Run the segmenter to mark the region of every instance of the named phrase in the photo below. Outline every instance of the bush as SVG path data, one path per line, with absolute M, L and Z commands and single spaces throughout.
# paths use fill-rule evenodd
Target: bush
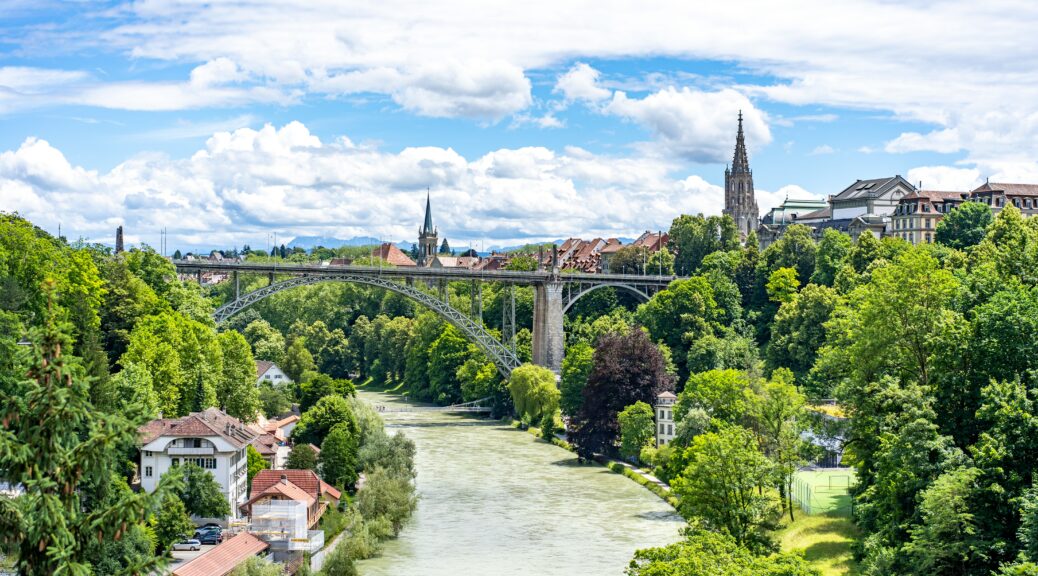
M 379 467 L 368 473 L 366 481 L 362 489 L 357 493 L 357 508 L 366 520 L 372 520 L 381 516 L 386 518 L 392 527 L 392 535 L 397 535 L 406 520 L 416 508 L 418 499 L 413 485 L 409 476 L 395 476 L 383 468 Z

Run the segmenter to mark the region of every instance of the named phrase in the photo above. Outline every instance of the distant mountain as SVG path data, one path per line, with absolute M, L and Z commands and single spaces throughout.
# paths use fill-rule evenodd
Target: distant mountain
M 346 240 L 335 238 L 316 236 L 300 236 L 293 239 L 287 246 L 288 249 L 299 247 L 308 250 L 318 247 L 332 248 L 336 248 L 344 246 L 355 246 L 378 245 L 380 239 L 372 237 L 354 237 Z

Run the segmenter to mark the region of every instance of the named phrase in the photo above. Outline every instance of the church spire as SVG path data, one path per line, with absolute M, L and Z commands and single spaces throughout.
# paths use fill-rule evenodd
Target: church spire
M 736 173 L 749 172 L 748 154 L 746 150 L 743 126 L 743 119 L 741 109 L 738 115 L 738 126 L 736 144 L 732 165 L 731 172 Z
M 433 226 L 431 212 L 431 202 L 429 189 L 427 187 L 427 203 L 425 211 L 425 217 L 422 232 L 424 234 L 432 233 L 434 229 Z

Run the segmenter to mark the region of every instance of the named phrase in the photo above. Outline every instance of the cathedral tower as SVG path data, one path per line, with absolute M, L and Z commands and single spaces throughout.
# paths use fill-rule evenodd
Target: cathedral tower
M 437 253 L 438 247 L 438 239 L 437 231 L 433 225 L 431 213 L 431 203 L 428 190 L 427 193 L 427 202 L 424 222 L 422 227 L 419 231 L 419 245 L 417 266 L 426 266 Z
M 757 228 L 759 220 L 759 211 L 755 198 L 752 175 L 748 162 L 748 157 L 745 144 L 742 122 L 742 114 L 740 110 L 738 118 L 738 127 L 736 144 L 732 166 L 726 167 L 725 176 L 725 205 L 722 213 L 732 217 L 740 233 L 744 237 Z

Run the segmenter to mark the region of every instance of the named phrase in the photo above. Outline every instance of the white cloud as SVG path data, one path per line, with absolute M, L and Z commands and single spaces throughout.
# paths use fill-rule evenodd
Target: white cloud
M 773 192 L 759 189 L 755 189 L 755 193 L 760 213 L 762 216 L 774 208 L 780 205 L 787 199 L 816 200 L 824 200 L 824 197 L 810 192 L 799 186 L 790 184 L 784 186 Z
M 567 102 L 576 102 L 580 101 L 594 103 L 604 100 L 612 96 L 611 91 L 598 85 L 600 72 L 585 63 L 577 63 L 564 74 L 559 77 L 552 92 L 562 94 Z
M 808 155 L 827 155 L 832 154 L 836 151 L 831 146 L 827 144 L 816 146 Z
M 183 160 L 156 154 L 135 155 L 104 174 L 73 166 L 59 150 L 42 140 L 29 138 L 16 150 L 0 153 L 0 210 L 17 211 L 47 229 L 56 229 L 59 219 L 67 235 L 109 241 L 115 226 L 125 224 L 128 234 L 153 242 L 157 229 L 169 228 L 172 247 L 261 245 L 271 230 L 287 236 L 316 234 L 346 237 L 365 235 L 410 240 L 422 215 L 424 188 L 432 188 L 434 216 L 442 234 L 454 241 L 512 242 L 579 234 L 589 236 L 632 236 L 646 229 L 666 229 L 677 213 L 721 213 L 723 190 L 698 176 L 674 177 L 678 165 L 655 156 L 601 156 L 573 146 L 558 152 L 542 147 L 500 149 L 469 160 L 450 148 L 420 147 L 391 152 L 355 144 L 347 138 L 323 142 L 298 121 L 280 127 L 244 128 L 214 134 L 201 149 Z
M 924 134 L 913 132 L 902 133 L 896 138 L 886 143 L 884 148 L 887 153 L 900 153 L 920 151 L 930 151 L 942 153 L 952 153 L 963 149 L 957 129 L 943 129 Z
M 771 134 L 763 115 L 745 95 L 730 89 L 708 92 L 687 88 L 678 89 L 671 87 L 638 99 L 629 98 L 624 91 L 616 91 L 609 102 L 602 107 L 603 112 L 632 120 L 648 129 L 661 144 L 671 152 L 698 162 L 723 162 L 732 153 L 733 125 L 739 110 L 743 113 L 747 146 L 751 155 L 757 150 L 771 141 Z
M 958 168 L 946 166 L 924 166 L 911 169 L 907 172 L 906 179 L 914 185 L 919 186 L 926 190 L 955 191 L 968 191 L 979 185 L 982 181 L 980 170 L 973 168 Z

